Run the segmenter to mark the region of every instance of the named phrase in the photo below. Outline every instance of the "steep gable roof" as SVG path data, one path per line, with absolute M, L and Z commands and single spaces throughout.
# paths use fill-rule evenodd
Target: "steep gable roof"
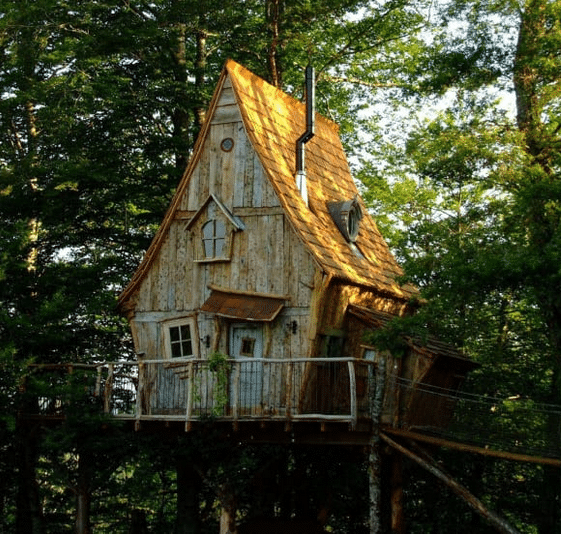
M 407 300 L 418 293 L 413 286 L 401 286 L 395 281 L 402 271 L 365 207 L 353 180 L 336 124 L 316 113 L 316 134 L 306 145 L 306 167 L 309 205 L 303 200 L 296 185 L 295 174 L 296 142 L 306 128 L 306 106 L 265 81 L 230 59 L 225 65 L 207 113 L 207 118 L 196 143 L 192 157 L 161 226 L 137 271 L 119 298 L 119 306 L 123 307 L 147 272 L 161 245 L 201 153 L 225 81 L 229 79 L 248 136 L 293 228 L 322 270 L 334 278 L 351 284 L 364 286 L 391 297 Z M 348 201 L 358 197 L 364 215 L 356 241 L 359 253 L 348 242 L 339 230 L 329 211 L 329 203 Z

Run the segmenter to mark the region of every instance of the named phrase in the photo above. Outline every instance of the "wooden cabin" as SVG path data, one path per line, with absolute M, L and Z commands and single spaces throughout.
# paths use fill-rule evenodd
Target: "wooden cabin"
M 237 421 L 262 419 L 335 421 L 352 422 L 352 428 L 368 416 L 369 378 L 380 354 L 364 343 L 364 332 L 381 327 L 389 318 L 414 313 L 418 295 L 417 288 L 397 282 L 402 272 L 362 200 L 350 171 L 336 125 L 313 110 L 313 85 L 308 80 L 307 102 L 299 102 L 230 60 L 224 66 L 191 159 L 157 234 L 130 282 L 119 298 L 119 307 L 129 320 L 141 370 L 137 416 L 191 421 L 208 414 Z M 460 383 L 471 364 L 454 351 L 438 346 L 423 348 L 412 344 L 406 359 L 391 359 L 388 377 L 397 374 L 416 383 L 426 379 L 444 387 Z M 412 424 L 434 423 L 419 413 L 412 419 L 403 414 L 414 408 L 415 392 L 397 399 L 397 394 L 386 393 L 385 422 Z M 223 382 L 204 362 L 216 361 L 216 354 L 223 354 L 229 363 Z

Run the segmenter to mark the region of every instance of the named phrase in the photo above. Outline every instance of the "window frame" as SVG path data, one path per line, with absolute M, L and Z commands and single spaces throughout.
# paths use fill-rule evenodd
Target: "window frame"
M 227 262 L 231 261 L 232 257 L 234 233 L 245 230 L 245 226 L 242 220 L 231 212 L 214 194 L 210 194 L 207 199 L 188 222 L 185 229 L 190 233 L 190 245 L 194 248 L 193 261 L 196 263 L 212 263 Z M 213 239 L 212 245 L 214 256 L 207 256 L 207 251 L 205 246 L 208 242 L 203 230 L 208 223 L 213 223 L 212 227 L 213 235 L 216 236 L 216 230 L 219 225 L 224 227 L 224 236 L 217 239 L 223 240 L 220 255 L 216 255 L 216 238 Z
M 164 342 L 164 349 L 163 353 L 166 359 L 175 361 L 179 360 L 194 359 L 198 358 L 199 352 L 199 341 L 196 321 L 194 316 L 188 316 L 165 321 L 162 323 Z M 172 343 L 171 328 L 179 328 L 182 326 L 188 326 L 189 328 L 191 347 L 191 354 L 189 355 L 173 356 Z M 180 343 L 182 341 L 180 337 Z

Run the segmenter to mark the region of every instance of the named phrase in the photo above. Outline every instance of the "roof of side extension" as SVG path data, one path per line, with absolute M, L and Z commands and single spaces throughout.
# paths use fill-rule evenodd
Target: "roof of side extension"
M 306 106 L 273 86 L 230 59 L 225 65 L 209 108 L 206 121 L 198 138 L 192 158 L 164 220 L 141 264 L 119 300 L 120 307 L 130 298 L 149 269 L 164 239 L 177 207 L 200 156 L 225 79 L 230 79 L 247 134 L 279 199 L 292 226 L 317 263 L 327 274 L 351 284 L 365 286 L 388 296 L 406 300 L 418 294 L 413 286 L 401 286 L 395 280 L 403 273 L 359 197 L 364 216 L 360 222 L 360 230 L 355 244 L 360 253 L 351 247 L 336 225 L 329 211 L 328 203 L 347 201 L 358 195 L 338 133 L 338 126 L 316 113 L 315 135 L 306 145 L 306 167 L 309 204 L 307 207 L 299 192 L 295 180 L 296 143 L 306 128 Z

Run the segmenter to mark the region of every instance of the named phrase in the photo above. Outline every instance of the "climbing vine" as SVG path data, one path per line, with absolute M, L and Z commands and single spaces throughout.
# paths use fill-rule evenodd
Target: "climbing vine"
M 210 354 L 208 358 L 208 368 L 213 377 L 213 381 L 215 385 L 213 396 L 213 401 L 212 416 L 218 416 L 224 413 L 223 411 L 228 402 L 228 379 L 231 368 L 231 362 L 228 361 L 228 356 L 220 352 L 217 351 Z

